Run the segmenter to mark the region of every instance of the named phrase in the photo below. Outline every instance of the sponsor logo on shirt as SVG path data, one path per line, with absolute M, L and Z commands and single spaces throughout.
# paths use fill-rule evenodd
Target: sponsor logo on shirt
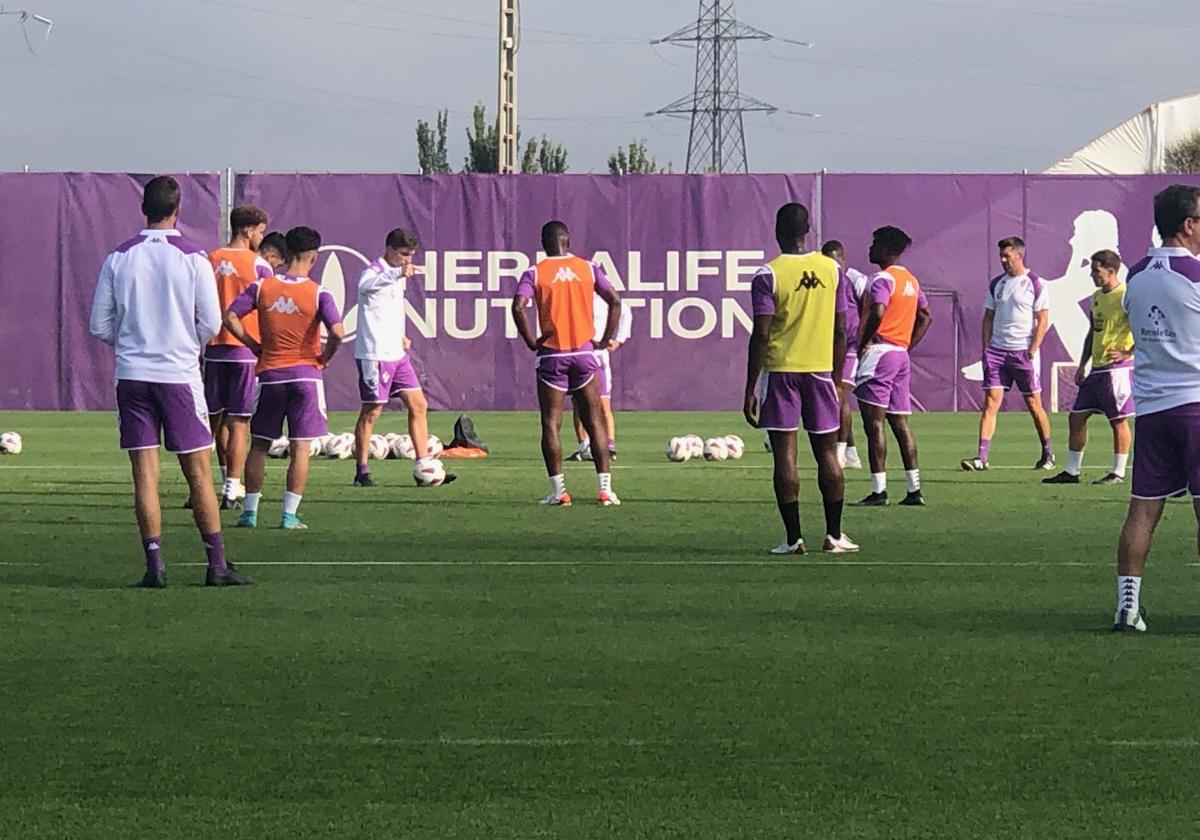
M 904 289 L 901 296 L 913 297 L 917 295 L 916 291 L 911 280 L 906 280 Z
M 813 274 L 808 271 L 804 271 L 801 276 L 797 281 L 796 290 L 810 290 L 818 288 L 824 288 L 824 284 L 817 275 Z
M 219 276 L 228 277 L 237 274 L 236 268 L 234 266 L 229 260 L 221 260 L 215 268 L 215 273 Z
M 293 315 L 301 312 L 300 307 L 296 304 L 292 298 L 281 296 L 274 301 L 267 311 L 288 315 Z
M 1177 333 L 1171 329 L 1166 313 L 1157 305 L 1151 305 L 1147 315 L 1154 327 L 1154 329 L 1140 328 L 1139 333 L 1142 340 L 1159 343 L 1177 338 Z

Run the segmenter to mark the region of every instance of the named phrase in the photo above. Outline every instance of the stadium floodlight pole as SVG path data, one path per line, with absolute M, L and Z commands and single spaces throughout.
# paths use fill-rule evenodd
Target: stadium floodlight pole
M 500 0 L 499 35 L 498 116 L 498 173 L 512 173 L 517 171 L 517 54 L 519 47 L 518 0 Z
M 741 94 L 739 80 L 738 42 L 745 40 L 771 41 L 776 37 L 770 33 L 740 22 L 736 18 L 733 0 L 700 0 L 697 21 L 651 43 L 692 44 L 697 49 L 694 90 L 692 94 L 681 98 L 647 115 L 689 115 L 691 120 L 687 158 L 687 172 L 743 173 L 748 171 L 743 115 L 748 112 L 776 113 L 779 109 L 769 103 Z

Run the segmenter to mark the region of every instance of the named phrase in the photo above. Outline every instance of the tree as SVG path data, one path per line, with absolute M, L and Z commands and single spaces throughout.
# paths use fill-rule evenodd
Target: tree
M 499 161 L 499 141 L 497 124 L 488 122 L 485 107 L 478 103 L 473 110 L 473 128 L 467 128 L 468 152 L 463 171 L 469 173 L 494 173 L 498 171 Z
M 419 167 L 423 175 L 440 174 L 447 174 L 451 172 L 447 154 L 448 111 L 438 111 L 436 119 L 436 129 L 432 130 L 427 122 L 419 119 L 416 127 Z
M 1164 162 L 1165 172 L 1175 174 L 1185 174 L 1200 173 L 1200 130 L 1197 130 L 1168 147 L 1165 153 Z
M 666 168 L 660 168 L 655 159 L 648 155 L 645 140 L 637 140 L 630 143 L 628 148 L 620 148 L 608 157 L 608 165 L 610 174 L 617 175 L 642 174 L 655 174 L 670 171 Z
M 540 140 L 531 140 L 526 147 L 523 157 L 521 172 L 529 174 L 562 174 L 568 171 L 567 151 L 563 145 L 551 142 L 547 137 L 543 136 Z

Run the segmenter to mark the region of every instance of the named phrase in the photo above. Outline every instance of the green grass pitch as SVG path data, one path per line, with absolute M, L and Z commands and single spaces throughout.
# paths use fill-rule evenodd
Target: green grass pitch
M 1151 632 L 1135 638 L 1108 634 L 1114 601 L 1114 548 L 1128 487 L 1042 487 L 1028 418 L 1004 415 L 988 474 L 961 474 L 956 463 L 974 450 L 974 416 L 916 415 L 928 509 L 846 510 L 845 531 L 863 546 L 858 557 L 770 560 L 763 551 L 782 539 L 761 440 L 734 414 L 620 414 L 619 510 L 596 507 L 591 465 L 568 465 L 573 509 L 543 509 L 533 503 L 547 491 L 537 447 L 537 418 L 528 414 L 478 414 L 476 423 L 497 454 L 484 462 L 454 464 L 461 481 L 443 489 L 415 489 L 406 462 L 376 463 L 377 489 L 353 489 L 351 462 L 317 462 L 301 511 L 312 531 L 226 531 L 229 554 L 259 582 L 246 590 L 204 590 L 201 546 L 185 510 L 179 469 L 164 461 L 166 592 L 130 590 L 142 567 L 127 474 L 110 414 L 0 414 L 0 428 L 24 433 L 26 453 L 0 461 L 0 837 L 7 838 L 651 838 L 1182 838 L 1197 834 L 1197 546 L 1190 504 L 1172 502 L 1156 543 L 1143 593 Z M 748 441 L 740 462 L 669 464 L 662 453 L 670 435 L 736 433 Z M 802 457 L 802 512 L 810 546 L 823 532 L 810 459 Z M 1110 463 L 1108 431 L 1095 422 L 1085 479 L 1098 477 Z M 277 522 L 284 462 L 272 462 L 260 521 Z M 849 474 L 848 500 L 868 492 L 865 472 Z M 403 414 L 390 413 L 379 431 L 402 431 Z M 447 436 L 453 414 L 433 417 L 433 431 Z M 892 464 L 892 491 L 903 490 L 899 463 Z M 1065 457 L 1065 426 L 1057 424 L 1056 444 Z M 335 431 L 351 428 L 350 415 L 335 416 Z

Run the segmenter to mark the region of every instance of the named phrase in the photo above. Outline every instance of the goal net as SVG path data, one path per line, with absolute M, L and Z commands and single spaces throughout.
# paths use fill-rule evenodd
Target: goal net
M 1074 403 L 1078 389 L 1075 380 L 1075 375 L 1078 365 L 1072 362 L 1054 362 L 1051 367 L 1051 377 L 1049 393 L 1049 411 L 1053 413 L 1069 413 Z

